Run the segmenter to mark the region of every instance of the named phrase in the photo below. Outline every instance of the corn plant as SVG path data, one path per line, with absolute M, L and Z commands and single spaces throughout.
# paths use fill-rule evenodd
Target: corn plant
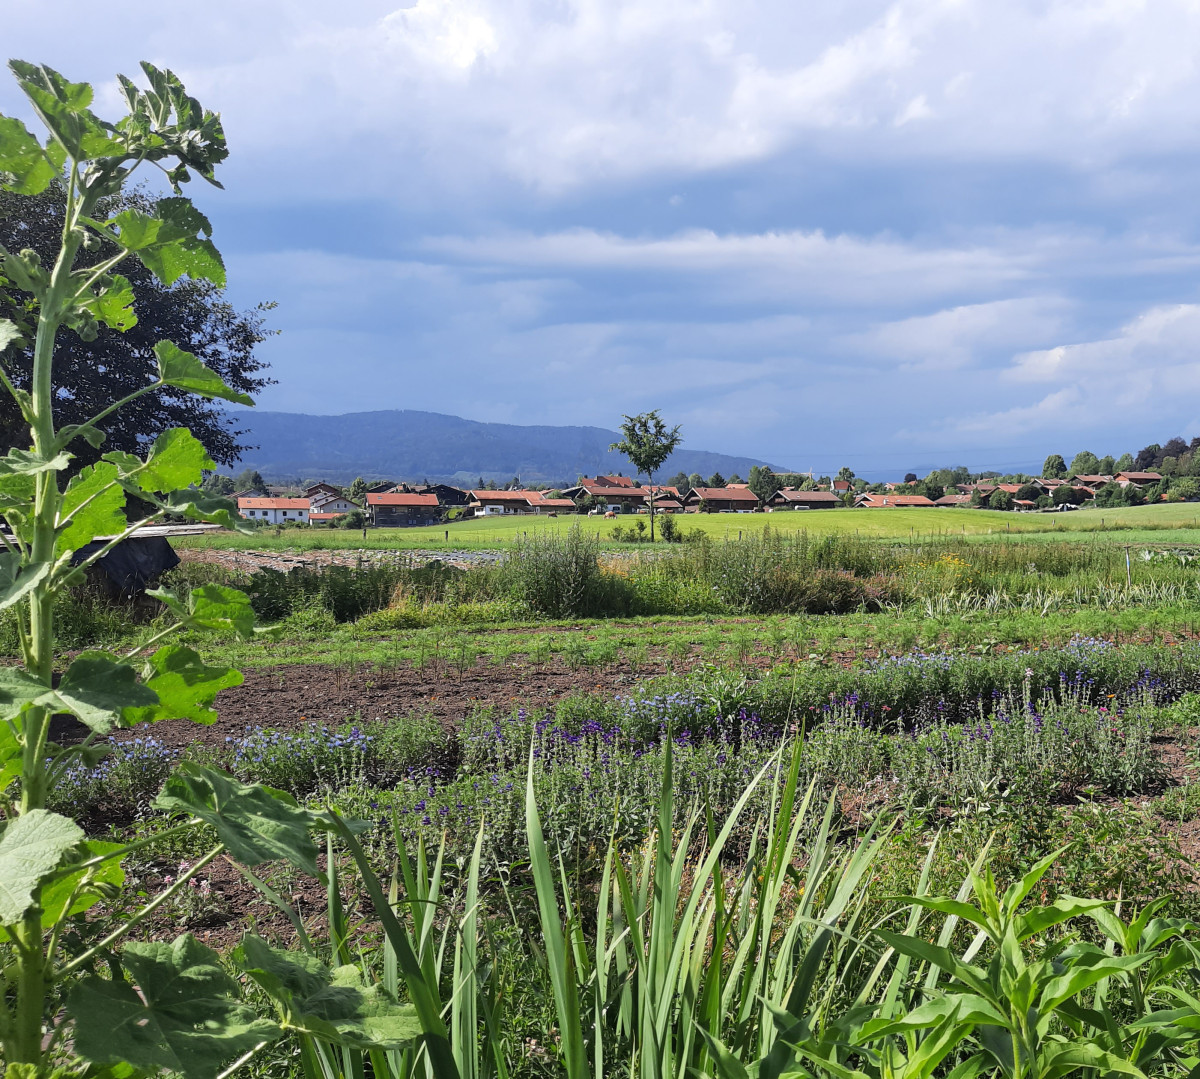
M 247 638 L 257 632 L 248 598 L 232 588 L 205 583 L 183 599 L 166 589 L 154 592 L 174 620 L 130 652 L 85 651 L 64 664 L 56 643 L 56 608 L 93 565 L 148 523 L 181 517 L 239 527 L 234 506 L 198 491 L 202 473 L 214 465 L 201 443 L 183 428 L 160 433 L 144 457 L 109 451 L 88 467 L 73 469 L 73 447 L 102 448 L 105 421 L 124 405 L 165 388 L 250 404 L 195 357 L 168 340 L 157 343 L 158 376 L 105 406 L 83 424 L 56 424 L 55 350 L 71 332 L 88 341 L 104 326 L 121 332 L 136 324 L 135 295 L 119 266 L 136 258 L 167 287 L 185 275 L 222 284 L 225 271 L 207 221 L 180 187 L 194 175 L 216 184 L 214 169 L 228 156 L 220 119 L 190 97 L 174 74 L 143 64 L 149 90 L 120 78 L 127 115 L 112 123 L 91 112 L 92 89 L 46 67 L 13 60 L 9 67 L 48 136 L 41 142 L 18 119 L 0 116 L 0 185 L 17 196 L 35 196 L 59 178 L 64 190 L 62 241 L 53 265 L 43 265 L 34 252 L 0 250 L 0 297 L 15 319 L 0 319 L 0 386 L 12 396 L 28 429 L 30 444 L 0 457 L 0 608 L 15 612 L 22 663 L 0 669 L 0 791 L 4 799 L 0 849 L 0 1042 L 9 1077 L 40 1079 L 77 1064 L 95 1078 L 172 1073 L 191 1079 L 210 1079 L 282 1035 L 287 1024 L 261 1017 L 247 1007 L 215 954 L 191 938 L 121 944 L 223 853 L 247 865 L 284 858 L 312 876 L 319 873 L 312 829 L 333 827 L 329 818 L 303 810 L 290 798 L 193 764 L 178 765 L 154 805 L 180 818 L 168 835 L 204 828 L 216 833 L 208 851 L 185 872 L 89 946 L 70 924 L 102 900 L 120 894 L 123 858 L 151 839 L 124 844 L 92 842 L 72 817 L 46 808 L 55 786 L 78 765 L 95 766 L 111 728 L 179 717 L 210 724 L 216 692 L 241 681 L 238 671 L 206 666 L 196 651 L 170 639 L 184 630 L 219 631 Z M 140 169 L 158 169 L 174 190 L 147 210 L 132 208 L 107 217 L 106 205 Z M 59 746 L 49 738 L 51 716 L 73 714 L 88 730 L 77 745 Z M 347 986 L 354 1016 L 385 1007 L 372 988 Z

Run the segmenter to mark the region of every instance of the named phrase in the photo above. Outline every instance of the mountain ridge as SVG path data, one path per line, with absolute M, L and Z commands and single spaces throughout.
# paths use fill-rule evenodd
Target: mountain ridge
M 239 458 L 238 467 L 257 469 L 268 480 L 317 479 L 346 483 L 355 478 L 442 482 L 474 485 L 478 480 L 505 482 L 517 476 L 527 483 L 572 483 L 577 476 L 633 471 L 626 457 L 607 448 L 620 437 L 617 432 L 590 426 L 517 425 L 475 421 L 452 415 L 418 410 L 379 410 L 330 416 L 283 412 L 238 411 L 230 415 L 236 426 L 245 430 L 240 439 L 253 446 Z M 746 475 L 752 466 L 767 463 L 754 458 L 681 448 L 670 457 L 655 478 L 683 471 L 707 476 L 715 472 Z

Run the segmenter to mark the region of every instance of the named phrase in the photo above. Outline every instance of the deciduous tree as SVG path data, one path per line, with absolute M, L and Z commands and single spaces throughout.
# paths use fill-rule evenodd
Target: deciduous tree
M 628 458 L 638 473 L 647 475 L 650 485 L 654 485 L 654 474 L 666 461 L 682 441 L 679 425 L 669 429 L 656 409 L 646 413 L 633 416 L 625 415 L 620 428 L 623 438 L 611 445 L 610 449 L 620 452 Z M 655 504 L 654 492 L 650 491 L 649 501 L 650 521 L 650 541 L 654 542 Z

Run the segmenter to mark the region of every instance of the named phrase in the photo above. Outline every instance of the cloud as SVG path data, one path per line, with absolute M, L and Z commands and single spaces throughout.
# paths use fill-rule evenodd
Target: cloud
M 903 371 L 948 372 L 972 365 L 1002 349 L 1045 339 L 1062 329 L 1067 304 L 1058 296 L 1035 296 L 964 305 L 881 324 L 868 331 L 848 336 L 844 342 L 851 350 L 883 360 L 899 360 Z
M 858 461 L 924 445 L 959 460 L 961 447 L 1031 446 L 1066 429 L 1143 442 L 1186 424 L 1196 378 L 1200 218 L 1193 203 L 1200 162 L 1193 134 L 1200 122 L 1200 7 L 1192 2 L 917 0 L 745 4 L 726 0 L 364 0 L 339 6 L 310 0 L 207 0 L 202 19 L 185 7 L 116 0 L 105 9 L 106 49 L 94 50 L 94 11 L 81 0 L 50 0 L 5 12 L 8 49 L 98 83 L 102 112 L 117 109 L 111 75 L 144 57 L 175 68 L 202 102 L 223 112 L 232 148 L 225 193 L 196 192 L 217 228 L 237 303 L 279 299 L 273 323 L 285 331 L 264 346 L 280 382 L 263 404 L 326 413 L 392 405 L 523 422 L 610 424 L 619 412 L 660 406 L 687 423 L 689 442 L 788 462 L 849 442 Z M 0 80 L 0 111 L 29 115 L 10 84 Z
M 1175 392 L 1200 384 L 1200 304 L 1178 304 L 1151 308 L 1124 325 L 1111 338 L 1064 345 L 1017 355 L 1007 377 L 1018 382 L 1054 382 L 1119 378 L 1157 389 L 1165 389 L 1165 380 L 1171 378 Z
M 618 271 L 668 273 L 691 279 L 705 275 L 722 275 L 725 287 L 766 297 L 788 296 L 801 303 L 816 297 L 828 301 L 885 303 L 1009 286 L 1029 276 L 1034 260 L 1021 252 L 977 244 L 929 247 L 892 238 L 794 231 L 723 235 L 711 230 L 691 230 L 664 237 L 630 237 L 586 228 L 548 234 L 515 233 L 474 237 L 451 236 L 428 238 L 422 245 L 424 251 L 450 259 L 487 266 L 555 268 L 565 271 Z

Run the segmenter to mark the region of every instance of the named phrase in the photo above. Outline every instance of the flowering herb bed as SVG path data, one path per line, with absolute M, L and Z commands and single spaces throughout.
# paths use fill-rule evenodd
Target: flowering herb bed
M 587 847 L 646 835 L 661 791 L 665 753 L 670 742 L 676 791 L 682 803 L 708 804 L 718 816 L 734 802 L 751 776 L 796 738 L 804 740 L 803 777 L 822 788 L 852 791 L 860 808 L 901 807 L 909 816 L 978 803 L 997 795 L 1054 804 L 1090 787 L 1114 797 L 1154 789 L 1162 779 L 1152 734 L 1167 722 L 1162 709 L 1200 685 L 1200 647 L 1167 650 L 1079 638 L 1062 647 L 983 657 L 918 652 L 869 660 L 849 669 L 803 663 L 766 673 L 708 668 L 684 676 L 649 679 L 627 694 L 572 694 L 551 710 L 475 708 L 451 737 L 430 718 L 281 731 L 258 727 L 204 752 L 245 781 L 261 781 L 304 798 L 334 802 L 347 814 L 378 820 L 376 853 L 386 857 L 394 815 L 403 835 L 435 843 L 447 833 L 454 849 L 466 850 L 485 819 L 490 850 L 500 863 L 525 858 L 523 783 L 531 752 L 535 762 L 535 784 L 548 832 L 561 843 Z M 77 766 L 57 790 L 94 819 L 127 820 L 145 811 L 177 754 L 149 737 L 123 743 L 93 767 Z M 774 796 L 767 784 L 757 797 Z

